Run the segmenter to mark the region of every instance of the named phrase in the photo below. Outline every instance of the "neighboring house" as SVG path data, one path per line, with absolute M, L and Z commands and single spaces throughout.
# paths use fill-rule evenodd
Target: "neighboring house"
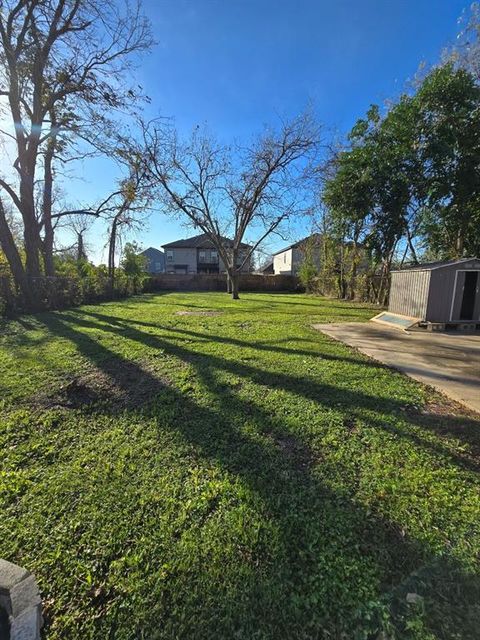
M 259 273 L 265 275 L 269 275 L 274 274 L 274 268 L 273 259 L 270 259 L 261 266 L 259 267 L 258 272 Z
M 181 274 L 202 273 L 206 274 L 225 273 L 226 271 L 225 266 L 212 242 L 206 234 L 202 234 L 189 238 L 180 240 L 163 245 L 165 253 L 165 269 L 166 273 L 175 274 Z M 250 249 L 249 245 L 241 243 L 240 254 L 237 261 L 239 265 L 243 262 L 247 250 Z M 251 272 L 252 268 L 252 259 L 250 257 L 243 266 L 241 272 Z M 223 246 L 231 249 L 233 242 L 226 238 L 222 238 Z
M 149 247 L 149 248 L 141 252 L 140 255 L 145 256 L 147 260 L 146 267 L 146 271 L 151 274 L 157 274 L 165 272 L 165 256 L 163 252 L 153 247 Z
M 279 274 L 290 275 L 297 275 L 301 265 L 305 259 L 307 251 L 311 251 L 314 264 L 319 268 L 320 266 L 321 238 L 321 234 L 313 234 L 277 252 L 273 256 L 273 271 L 275 275 Z

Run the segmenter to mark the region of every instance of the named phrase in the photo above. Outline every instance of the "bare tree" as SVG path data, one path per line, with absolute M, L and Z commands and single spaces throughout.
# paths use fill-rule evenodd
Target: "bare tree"
M 71 218 L 63 227 L 72 233 L 75 239 L 73 245 L 69 247 L 69 251 L 73 251 L 76 260 L 79 262 L 88 258 L 87 251 L 86 233 L 90 230 L 95 219 L 89 212 L 77 212 Z
M 118 188 L 99 207 L 108 223 L 108 275 L 111 289 L 113 290 L 115 278 L 115 264 L 119 241 L 125 234 L 139 229 L 143 226 L 146 216 L 149 212 L 153 200 L 151 179 L 145 168 L 142 159 L 145 153 L 137 154 L 131 152 L 124 154 L 125 162 L 128 167 L 128 177 L 120 181 Z
M 131 55 L 150 46 L 152 41 L 148 23 L 141 13 L 138 4 L 125 6 L 124 12 L 114 0 L 0 0 L 0 95 L 5 100 L 6 112 L 12 123 L 11 132 L 5 129 L 0 132 L 3 139 L 8 139 L 15 149 L 12 175 L 0 176 L 0 188 L 17 209 L 23 222 L 23 237 L 26 259 L 22 274 L 14 275 L 18 285 L 24 284 L 26 276 L 39 276 L 42 272 L 44 263 L 47 274 L 53 272 L 52 251 L 53 247 L 52 200 L 54 175 L 53 162 L 67 147 L 80 140 L 94 145 L 100 135 L 107 135 L 112 128 L 111 113 L 128 107 L 137 98 L 137 92 L 130 88 L 122 88 L 122 82 L 131 63 Z M 35 183 L 40 172 L 44 183 L 42 208 L 39 214 L 35 206 Z M 2 246 L 8 243 L 8 233 L 2 224 L 0 239 Z
M 318 128 L 309 114 L 305 114 L 289 122 L 283 122 L 278 130 L 268 129 L 246 148 L 222 146 L 197 129 L 187 142 L 180 142 L 175 132 L 155 122 L 143 127 L 146 152 L 145 159 L 152 182 L 158 186 L 160 199 L 166 212 L 181 215 L 206 234 L 217 250 L 225 266 L 233 298 L 238 299 L 238 283 L 241 270 L 264 240 L 294 216 L 302 215 L 310 208 L 319 140 Z M 251 240 L 248 245 L 244 241 L 248 236 Z
M 452 62 L 457 66 L 464 69 L 473 74 L 477 82 L 480 82 L 480 2 L 473 2 L 468 8 L 464 9 L 458 21 L 460 28 L 455 44 L 445 49 L 442 53 L 442 63 L 448 62 Z

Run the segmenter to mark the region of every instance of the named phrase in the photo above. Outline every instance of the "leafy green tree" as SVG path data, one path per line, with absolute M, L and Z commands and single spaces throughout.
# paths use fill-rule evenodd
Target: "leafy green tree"
M 298 272 L 298 276 L 302 285 L 304 286 L 307 293 L 311 293 L 314 289 L 315 283 L 319 270 L 317 264 L 318 260 L 315 260 L 315 252 L 318 256 L 318 241 L 316 236 L 312 234 L 305 242 L 302 248 L 303 252 L 303 259 Z
M 130 242 L 125 244 L 121 261 L 119 266 L 124 270 L 125 274 L 133 283 L 135 291 L 139 291 L 146 277 L 147 258 L 143 255 L 140 254 L 141 248 L 136 242 Z
M 416 144 L 420 150 L 427 197 L 421 222 L 421 230 L 426 246 L 441 257 L 452 258 L 478 254 L 480 250 L 480 87 L 476 84 L 474 76 L 464 69 L 454 69 L 451 63 L 432 71 L 423 83 L 414 99 L 418 105 L 420 120 L 417 130 Z
M 449 63 L 432 70 L 413 95 L 404 95 L 382 117 L 378 107 L 372 106 L 365 118 L 358 121 L 349 135 L 349 147 L 336 155 L 332 162 L 332 174 L 326 182 L 323 198 L 333 222 L 334 234 L 343 244 L 350 242 L 355 246 L 361 243 L 370 258 L 376 279 L 376 301 L 383 302 L 388 288 L 389 272 L 394 259 L 401 263 L 408 257 L 416 263 L 418 250 L 440 257 L 456 258 L 465 255 L 476 255 L 480 250 L 480 90 L 472 74 Z

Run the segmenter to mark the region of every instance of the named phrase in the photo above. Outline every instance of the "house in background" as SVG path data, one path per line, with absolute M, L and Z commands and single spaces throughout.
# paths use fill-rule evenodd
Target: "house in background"
M 162 246 L 165 252 L 165 269 L 166 273 L 175 274 L 190 274 L 194 273 L 213 274 L 226 272 L 225 266 L 212 242 L 206 234 L 202 234 L 193 237 L 168 243 Z M 238 257 L 238 265 L 241 265 L 250 246 L 246 244 L 242 243 L 240 247 L 240 253 Z M 250 257 L 241 268 L 242 272 L 248 273 L 252 271 L 252 259 Z M 226 238 L 222 238 L 223 245 L 227 248 L 232 248 L 232 241 Z
M 157 274 L 165 272 L 165 256 L 163 252 L 153 247 L 149 247 L 149 248 L 141 252 L 140 255 L 145 256 L 147 260 L 146 267 L 146 271 L 151 274 Z
M 310 251 L 312 259 L 315 265 L 320 269 L 321 241 L 321 234 L 313 234 L 277 252 L 273 256 L 273 271 L 275 275 L 281 274 L 286 275 L 297 275 L 301 265 L 304 261 L 308 251 Z
M 274 269 L 273 258 L 272 258 L 263 263 L 258 269 L 258 273 L 264 275 L 270 275 L 274 274 Z

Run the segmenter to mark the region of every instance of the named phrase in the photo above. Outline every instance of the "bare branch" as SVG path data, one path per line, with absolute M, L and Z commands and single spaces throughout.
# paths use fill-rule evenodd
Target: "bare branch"
M 23 222 L 27 273 L 34 276 L 40 275 L 46 264 L 53 270 L 52 252 L 54 223 L 68 213 L 52 211 L 52 194 L 57 176 L 55 165 L 81 155 L 77 145 L 87 143 L 94 153 L 108 153 L 110 157 L 115 156 L 112 151 L 122 138 L 119 125 L 114 123 L 116 114 L 132 114 L 143 98 L 141 91 L 129 89 L 127 80 L 135 55 L 149 48 L 153 42 L 148 21 L 141 12 L 139 2 L 119 4 L 114 0 L 1 0 L 0 23 L 0 95 L 6 98 L 5 110 L 13 124 L 12 133 L 0 130 L 0 136 L 15 143 L 16 158 L 13 165 L 16 171 L 15 184 L 0 183 L 18 208 Z M 39 203 L 37 174 L 43 174 L 43 203 Z
M 233 282 L 264 240 L 290 218 L 303 215 L 311 208 L 313 179 L 317 165 L 319 135 L 318 128 L 308 113 L 290 122 L 283 123 L 279 131 L 267 131 L 256 139 L 253 145 L 243 150 L 222 147 L 206 134 L 195 131 L 187 142 L 179 143 L 176 133 L 154 121 L 143 125 L 143 135 L 146 152 L 145 163 L 154 183 L 165 212 L 184 216 L 205 233 L 217 249 Z M 256 235 L 257 239 L 247 245 L 244 240 L 247 233 Z M 227 232 L 233 236 L 231 240 L 226 239 Z

